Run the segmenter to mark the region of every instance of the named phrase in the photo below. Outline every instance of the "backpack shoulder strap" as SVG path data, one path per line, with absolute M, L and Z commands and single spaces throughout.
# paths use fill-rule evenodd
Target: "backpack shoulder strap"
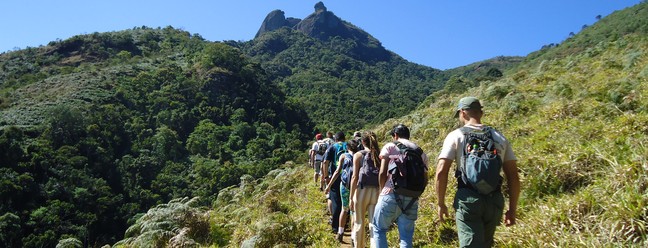
M 346 159 L 351 160 L 353 159 L 353 155 L 351 153 L 347 152 L 345 153 L 344 154 L 344 155 Z

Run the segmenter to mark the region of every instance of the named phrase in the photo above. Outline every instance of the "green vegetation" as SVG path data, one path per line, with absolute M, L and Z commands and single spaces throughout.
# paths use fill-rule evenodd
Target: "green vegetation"
M 648 37 L 642 33 L 629 33 L 607 42 L 601 42 L 581 53 L 572 53 L 562 58 L 529 60 L 499 79 L 480 83 L 464 92 L 452 88 L 433 93 L 420 108 L 402 117 L 388 120 L 371 128 L 378 134 L 385 134 L 393 124 L 401 122 L 412 127 L 412 136 L 432 158 L 438 154 L 445 135 L 460 124 L 452 117 L 456 101 L 463 96 L 472 95 L 479 97 L 486 106 L 485 124 L 496 126 L 511 140 L 518 157 L 523 186 L 517 226 L 499 228 L 496 237 L 497 246 L 506 247 L 642 247 L 648 245 L 648 172 L 648 138 L 646 124 L 648 120 L 648 102 L 645 97 L 648 92 Z M 229 246 L 239 246 L 244 244 L 303 245 L 316 247 L 337 245 L 327 230 L 322 195 L 312 183 L 308 168 L 288 164 L 286 169 L 272 173 L 252 187 L 247 184 L 222 192 L 211 211 L 225 219 L 214 218 L 213 230 L 228 230 Z M 437 201 L 432 187 L 421 198 L 421 208 L 415 236 L 415 247 L 457 247 L 454 220 L 439 224 L 434 206 Z M 559 50 L 575 45 L 569 40 L 547 52 L 566 53 Z M 644 11 L 648 5 L 644 3 L 620 13 Z M 388 237 L 391 245 L 397 246 L 397 232 L 391 231 Z M 445 202 L 452 202 L 452 191 Z
M 254 40 L 240 44 L 241 49 L 262 65 L 273 77 L 282 90 L 295 102 L 300 102 L 316 126 L 316 130 L 356 130 L 368 124 L 378 123 L 388 118 L 399 116 L 413 108 L 425 97 L 442 85 L 442 76 L 440 71 L 407 62 L 393 53 L 388 60 L 374 60 L 353 53 L 359 45 L 355 40 L 341 38 L 336 36 L 323 41 L 309 37 L 298 31 L 284 28 L 265 34 Z M 387 106 L 401 106 L 395 109 Z
M 122 238 L 127 227 L 134 223 L 137 215 L 156 205 L 181 197 L 199 197 L 197 202 L 203 206 L 210 205 L 221 189 L 238 184 L 242 175 L 260 177 L 299 154 L 312 127 L 303 111 L 285 97 L 257 64 L 249 62 L 239 50 L 221 43 L 208 43 L 199 38 L 171 28 L 159 29 L 137 28 L 129 31 L 73 37 L 66 41 L 53 42 L 49 46 L 4 54 L 0 58 L 3 68 L 19 68 L 4 71 L 0 91 L 8 102 L 2 110 L 2 127 L 0 131 L 0 159 L 2 163 L 0 180 L 2 247 L 32 247 L 82 244 L 92 246 L 113 243 Z M 43 77 L 26 81 L 19 62 L 30 63 L 46 60 L 31 69 Z M 73 58 L 76 69 L 66 69 Z M 139 235 L 148 234 L 144 229 L 133 233 Z
M 113 244 L 117 247 L 180 246 L 203 247 L 273 246 L 290 247 L 329 247 L 339 245 L 327 231 L 324 195 L 313 185 L 311 170 L 305 167 L 305 147 L 316 130 L 351 130 L 370 128 L 387 142 L 386 130 L 399 121 L 411 127 L 413 139 L 434 159 L 446 134 L 459 125 L 451 114 L 458 98 L 468 95 L 478 96 L 486 107 L 485 123 L 495 126 L 511 140 L 519 160 L 523 188 L 517 226 L 497 229 L 496 244 L 506 247 L 607 247 L 648 245 L 648 127 L 648 43 L 647 2 L 610 15 L 558 45 L 549 46 L 524 58 L 501 57 L 442 72 L 410 63 L 391 53 L 390 58 L 363 56 L 358 47 L 381 48 L 375 39 L 365 43 L 333 36 L 321 41 L 289 29 L 277 29 L 249 42 L 206 42 L 199 36 L 169 27 L 153 29 L 144 27 L 124 31 L 76 36 L 41 47 L 0 54 L 0 220 L 0 247 L 80 247 Z M 415 238 L 416 247 L 458 246 L 453 220 L 438 223 L 432 186 L 422 197 Z M 389 232 L 389 243 L 396 246 L 397 232 Z M 452 202 L 452 191 L 445 202 Z

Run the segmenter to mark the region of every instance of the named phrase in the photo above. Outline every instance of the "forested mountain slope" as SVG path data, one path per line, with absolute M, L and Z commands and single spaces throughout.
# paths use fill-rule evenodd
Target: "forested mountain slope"
M 242 175 L 259 177 L 301 153 L 306 136 L 313 128 L 303 110 L 295 103 L 290 102 L 259 65 L 251 62 L 237 49 L 222 43 L 207 42 L 198 36 L 172 28 L 156 29 L 143 27 L 125 31 L 77 36 L 37 48 L 30 48 L 0 55 L 0 194 L 0 247 L 53 247 L 62 239 L 71 237 L 87 246 L 99 246 L 121 240 L 126 229 L 139 214 L 158 204 L 180 197 L 200 197 L 199 205 L 209 205 L 221 189 L 239 183 Z
M 263 24 L 256 38 L 248 42 L 238 43 L 239 47 L 272 75 L 274 80 L 291 100 L 300 102 L 319 131 L 335 130 L 351 131 L 360 129 L 369 124 L 378 124 L 386 119 L 401 116 L 417 106 L 431 93 L 443 88 L 444 84 L 453 74 L 406 61 L 398 55 L 385 49 L 379 41 L 360 28 L 341 19 L 319 3 L 315 6 L 315 12 L 302 20 L 294 18 L 285 18 L 282 11 L 276 10 L 270 13 Z M 461 80 L 474 84 L 483 79 L 490 68 L 502 72 L 507 67 L 518 63 L 518 61 L 502 59 L 500 63 L 484 63 L 481 72 L 466 70 L 466 76 Z

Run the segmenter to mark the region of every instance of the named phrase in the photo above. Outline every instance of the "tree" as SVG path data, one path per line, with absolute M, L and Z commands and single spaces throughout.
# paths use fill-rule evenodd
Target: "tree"
M 17 247 L 19 243 L 21 237 L 20 232 L 21 234 L 21 222 L 19 217 L 12 213 L 8 212 L 1 216 L 0 217 L 0 244 L 4 247 Z
M 77 144 L 80 138 L 84 136 L 84 115 L 78 109 L 64 105 L 58 105 L 49 111 L 50 115 L 47 121 L 48 128 L 45 133 L 51 141 L 55 149 L 64 145 L 73 145 Z
M 241 68 L 245 62 L 243 54 L 237 49 L 223 43 L 213 43 L 206 46 L 205 47 L 200 57 L 199 62 L 200 67 L 208 70 L 215 67 L 226 69 L 230 72 L 238 72 Z
M 492 69 L 489 69 L 486 75 L 489 77 L 495 78 L 499 78 L 503 76 L 503 74 L 499 69 L 495 68 L 490 68 Z

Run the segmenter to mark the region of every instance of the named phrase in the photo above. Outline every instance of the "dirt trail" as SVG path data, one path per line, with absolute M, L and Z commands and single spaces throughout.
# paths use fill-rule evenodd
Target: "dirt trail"
M 343 238 L 343 242 L 340 247 L 348 248 L 352 248 L 351 237 L 350 232 L 345 232 Z

